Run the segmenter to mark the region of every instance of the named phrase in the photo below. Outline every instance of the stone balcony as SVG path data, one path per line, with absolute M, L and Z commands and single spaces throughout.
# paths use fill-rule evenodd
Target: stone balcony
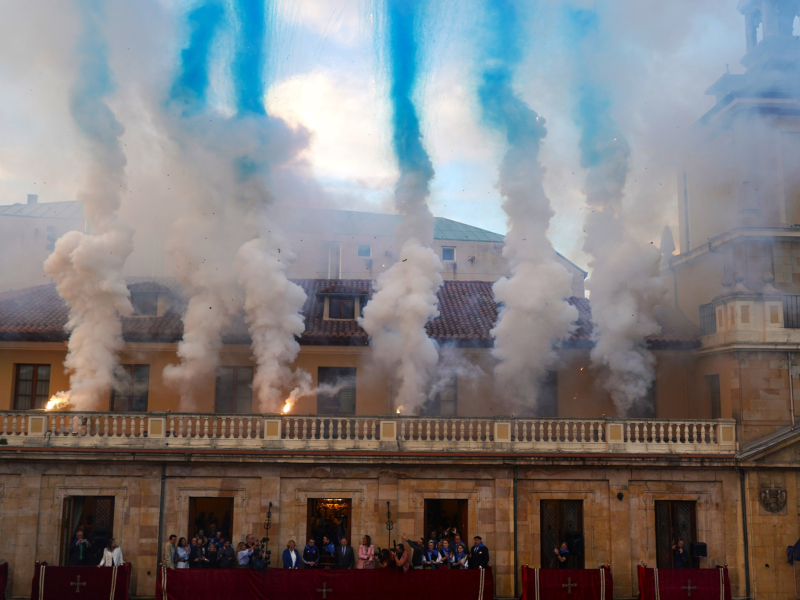
M 735 420 L 585 419 L 472 418 L 378 416 L 264 415 L 9 411 L 0 413 L 0 447 L 178 450 L 182 451 L 203 450 L 351 451 L 416 452 L 638 454 L 683 455 L 726 455 L 736 453 Z

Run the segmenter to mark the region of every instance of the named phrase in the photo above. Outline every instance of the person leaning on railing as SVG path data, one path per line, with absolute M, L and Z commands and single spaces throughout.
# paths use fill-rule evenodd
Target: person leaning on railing
M 116 545 L 115 539 L 112 538 L 109 542 L 103 553 L 103 557 L 98 567 L 109 566 L 109 567 L 116 566 L 120 566 L 124 564 L 122 552 L 120 547 Z
M 168 537 L 168 542 L 162 546 L 162 559 L 161 566 L 165 568 L 174 569 L 176 568 L 176 559 L 177 545 L 176 547 L 177 540 L 177 536 L 173 534 Z

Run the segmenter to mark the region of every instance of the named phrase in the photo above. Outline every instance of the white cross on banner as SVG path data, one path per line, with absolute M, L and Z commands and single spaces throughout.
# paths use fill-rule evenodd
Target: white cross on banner
M 613 584 L 610 571 L 606 566 L 596 569 L 533 569 L 523 566 L 523 600 L 613 600 Z

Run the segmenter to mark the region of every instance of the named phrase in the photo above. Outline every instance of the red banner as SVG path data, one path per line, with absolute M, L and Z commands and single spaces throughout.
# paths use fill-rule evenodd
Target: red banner
M 235 598 L 243 600 L 283 600 L 287 598 L 294 600 L 406 600 L 410 597 L 443 598 L 457 598 L 461 600 L 492 600 L 494 593 L 492 570 L 488 568 L 475 570 L 411 570 L 406 573 L 393 569 L 346 570 L 324 569 L 267 569 L 264 573 L 251 569 L 161 569 L 156 588 L 156 600 L 218 600 L 222 598 Z
M 129 563 L 118 567 L 71 567 L 51 566 L 44 563 L 38 563 L 35 568 L 31 591 L 31 600 L 62 600 L 68 597 L 77 600 L 128 600 L 128 594 L 131 570 Z
M 640 565 L 638 568 L 639 600 L 731 600 L 732 593 L 727 568 L 689 569 L 658 569 L 646 568 Z
M 522 600 L 613 600 L 613 582 L 610 568 L 604 567 L 597 569 L 534 569 L 522 566 Z
M 5 562 L 0 565 L 0 598 L 3 598 L 8 582 L 8 564 L 9 563 Z

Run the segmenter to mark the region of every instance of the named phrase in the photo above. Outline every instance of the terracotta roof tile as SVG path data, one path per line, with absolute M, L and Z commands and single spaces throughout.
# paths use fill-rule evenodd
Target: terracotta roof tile
M 439 292 L 440 316 L 430 321 L 426 327 L 429 335 L 443 343 L 452 343 L 463 346 L 491 347 L 492 340 L 490 332 L 499 314 L 493 296 L 491 282 L 471 281 L 446 281 Z M 64 329 L 69 312 L 52 284 L 0 294 L 0 340 L 49 341 L 65 341 L 68 337 Z M 324 294 L 339 293 L 372 296 L 372 283 L 367 280 L 305 280 L 295 280 L 308 295 L 303 310 L 306 319 L 306 329 L 299 342 L 306 345 L 366 345 L 369 338 L 356 321 L 323 320 Z M 165 315 L 132 317 L 123 319 L 123 330 L 126 341 L 178 342 L 183 334 L 182 315 L 186 304 L 176 283 L 161 279 L 161 283 L 137 280 L 128 286 L 133 290 L 158 291 L 171 294 L 172 303 Z M 661 333 L 647 339 L 652 347 L 698 347 L 699 333 L 697 327 L 676 310 L 658 307 L 654 315 L 661 328 Z M 566 344 L 574 346 L 590 345 L 592 329 L 590 302 L 584 298 L 569 298 L 579 313 L 578 328 Z M 243 317 L 237 317 L 225 333 L 225 343 L 250 343 Z

